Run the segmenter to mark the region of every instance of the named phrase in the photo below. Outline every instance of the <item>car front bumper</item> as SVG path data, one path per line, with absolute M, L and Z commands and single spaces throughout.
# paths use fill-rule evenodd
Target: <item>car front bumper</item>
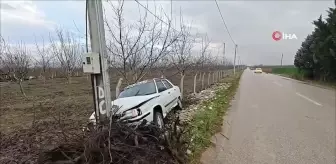
M 151 122 L 153 121 L 153 113 L 149 111 L 150 112 L 144 113 L 141 115 L 134 118 L 125 120 L 126 122 L 134 124 L 140 123 L 144 120 L 145 120 L 150 123 Z
M 142 123 L 143 120 L 145 120 L 149 123 L 152 122 L 154 117 L 153 118 L 153 113 L 151 111 L 147 111 L 149 112 L 143 113 L 139 116 L 132 118 L 120 118 L 121 120 L 126 122 L 132 124 L 136 125 Z M 95 117 L 90 117 L 90 123 L 88 124 L 92 124 L 94 125 L 96 124 L 96 120 Z

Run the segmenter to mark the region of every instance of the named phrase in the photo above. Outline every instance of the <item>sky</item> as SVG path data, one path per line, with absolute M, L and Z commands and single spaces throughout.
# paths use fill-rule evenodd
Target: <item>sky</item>
M 311 33 L 314 28 L 312 22 L 318 18 L 321 14 L 325 18 L 327 9 L 334 6 L 334 0 L 312 1 L 291 1 L 287 0 L 259 1 L 250 0 L 250 1 L 219 0 L 218 4 L 233 40 L 238 45 L 237 54 L 243 63 L 249 65 L 261 64 L 268 65 L 280 64 L 281 54 L 284 54 L 283 64 L 293 64 L 294 57 L 297 50 L 307 35 Z M 11 43 L 16 43 L 21 41 L 32 47 L 36 43 L 41 44 L 44 37 L 44 42 L 48 42 L 48 35 L 54 31 L 56 27 L 61 27 L 76 33 L 81 38 L 85 32 L 85 1 L 81 0 L 77 1 L 53 0 L 46 1 L 40 0 L 25 1 L 11 0 L 1 0 L 0 27 L 2 36 Z M 234 55 L 234 44 L 230 38 L 221 18 L 218 10 L 215 1 L 211 0 L 205 1 L 198 0 L 180 1 L 174 0 L 172 6 L 172 16 L 178 21 L 182 14 L 185 23 L 189 23 L 195 33 L 206 34 L 211 42 L 210 47 L 213 53 L 223 52 L 223 43 L 225 43 L 225 56 L 232 60 Z M 139 16 L 139 10 L 144 10 L 135 1 L 127 0 L 125 3 L 125 20 L 129 23 L 135 22 Z M 169 0 L 155 1 L 148 1 L 140 0 L 139 2 L 143 4 L 148 4 L 148 10 L 155 11 L 154 6 L 161 9 L 166 13 L 170 13 L 171 5 Z M 288 34 L 295 35 L 297 39 L 274 41 L 271 36 L 274 31 L 279 31 Z M 113 13 L 108 5 L 105 1 L 103 5 L 105 12 L 109 19 L 113 18 Z M 179 26 L 177 22 L 175 26 Z M 199 45 L 195 45 L 197 49 Z

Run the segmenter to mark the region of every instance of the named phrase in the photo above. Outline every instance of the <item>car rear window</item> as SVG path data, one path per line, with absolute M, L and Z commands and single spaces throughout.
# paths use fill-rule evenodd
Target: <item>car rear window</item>
M 167 80 L 162 80 L 162 81 L 167 88 L 169 89 L 173 87 Z

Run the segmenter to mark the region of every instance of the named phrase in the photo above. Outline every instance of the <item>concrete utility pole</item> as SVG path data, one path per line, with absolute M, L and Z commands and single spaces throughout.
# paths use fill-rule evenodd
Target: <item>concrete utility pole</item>
M 100 66 L 100 70 L 101 68 L 100 74 L 91 74 L 91 78 L 93 87 L 94 103 L 95 109 L 96 119 L 100 121 L 104 121 L 110 117 L 111 107 L 110 79 L 109 79 L 107 59 L 108 59 L 107 55 L 105 37 L 104 25 L 102 5 L 102 0 L 86 0 L 88 12 L 89 26 L 90 34 L 91 48 L 93 53 L 99 54 Z
M 240 56 L 238 56 L 238 70 L 240 70 L 241 66 Z
M 281 61 L 281 65 L 282 67 L 283 58 L 283 54 L 282 52 Z
M 225 64 L 225 43 L 223 43 L 223 64 L 225 67 L 226 62 Z
M 236 59 L 237 47 L 238 45 L 236 43 L 235 48 L 234 61 L 234 68 L 233 72 L 234 70 L 234 76 L 236 71 L 236 69 L 235 71 L 236 63 Z

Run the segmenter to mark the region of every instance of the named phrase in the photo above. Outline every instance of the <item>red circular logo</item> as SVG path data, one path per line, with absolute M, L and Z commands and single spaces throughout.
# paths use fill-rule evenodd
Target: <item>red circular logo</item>
M 282 33 L 280 31 L 277 31 L 273 32 L 272 36 L 273 40 L 278 41 L 282 39 Z

